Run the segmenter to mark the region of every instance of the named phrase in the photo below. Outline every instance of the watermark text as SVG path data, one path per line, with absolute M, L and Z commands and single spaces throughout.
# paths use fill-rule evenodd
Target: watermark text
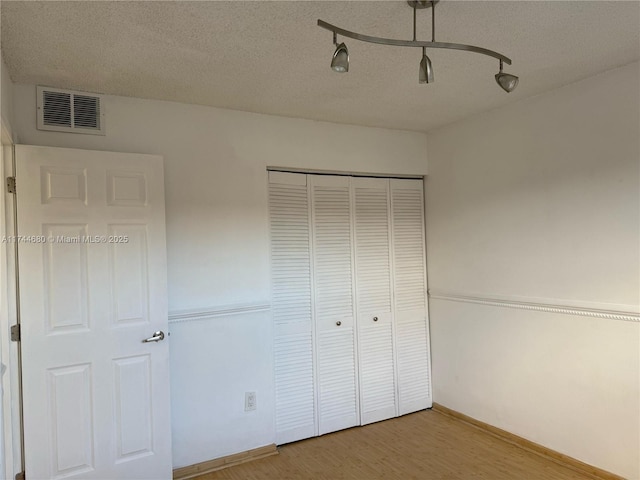
M 11 243 L 34 244 L 45 244 L 49 243 L 62 244 L 106 244 L 129 243 L 129 235 L 78 235 L 74 236 L 58 235 L 31 235 L 19 236 L 0 236 L 0 243 L 4 244 Z

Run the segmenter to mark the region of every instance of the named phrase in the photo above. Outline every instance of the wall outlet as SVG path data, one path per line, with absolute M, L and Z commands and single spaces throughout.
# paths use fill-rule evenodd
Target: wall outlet
M 246 392 L 245 395 L 245 411 L 251 411 L 256 410 L 257 406 L 256 392 Z

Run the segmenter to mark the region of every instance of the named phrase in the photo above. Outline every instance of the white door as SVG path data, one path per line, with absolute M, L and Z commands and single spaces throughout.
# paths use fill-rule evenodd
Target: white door
M 393 345 L 393 327 L 391 273 L 389 180 L 382 178 L 356 178 L 352 179 L 355 210 L 355 243 L 357 295 L 360 396 L 361 424 L 366 424 L 397 416 L 396 403 L 395 361 Z
M 395 329 L 395 342 L 397 359 L 399 414 L 402 415 L 427 408 L 432 406 L 430 371 L 425 244 L 424 231 L 424 201 L 422 180 L 391 179 L 392 232 L 395 309 L 394 313 Z
M 316 353 L 317 357 L 316 376 L 318 403 L 318 427 L 320 435 L 357 425 L 359 420 L 358 396 L 356 366 L 354 295 L 351 217 L 350 178 L 341 176 L 309 175 L 312 191 L 313 241 L 316 341 Z
M 167 294 L 163 166 L 162 157 L 17 145 L 17 194 L 19 250 L 24 396 L 25 470 L 27 478 L 171 479 L 171 439 L 168 364 L 169 344 L 167 336 Z
M 272 286 L 272 310 L 274 325 L 274 357 L 276 402 L 276 443 L 282 444 L 314 436 L 316 432 L 314 376 L 313 369 L 313 335 L 309 206 L 307 180 L 307 175 L 271 171 L 269 175 L 269 198 Z

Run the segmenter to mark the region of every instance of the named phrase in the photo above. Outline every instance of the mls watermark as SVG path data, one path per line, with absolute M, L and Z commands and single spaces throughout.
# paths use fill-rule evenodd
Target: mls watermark
M 129 242 L 129 235 L 79 235 L 75 236 L 57 235 L 28 235 L 26 236 L 0 236 L 0 243 L 46 244 L 48 243 L 63 244 L 121 244 Z

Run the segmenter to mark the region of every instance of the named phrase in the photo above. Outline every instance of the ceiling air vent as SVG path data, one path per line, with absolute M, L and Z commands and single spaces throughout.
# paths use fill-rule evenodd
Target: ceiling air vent
M 105 135 L 104 120 L 104 114 L 101 95 L 97 95 L 39 86 L 37 90 L 37 129 L 44 130 L 101 135 Z

